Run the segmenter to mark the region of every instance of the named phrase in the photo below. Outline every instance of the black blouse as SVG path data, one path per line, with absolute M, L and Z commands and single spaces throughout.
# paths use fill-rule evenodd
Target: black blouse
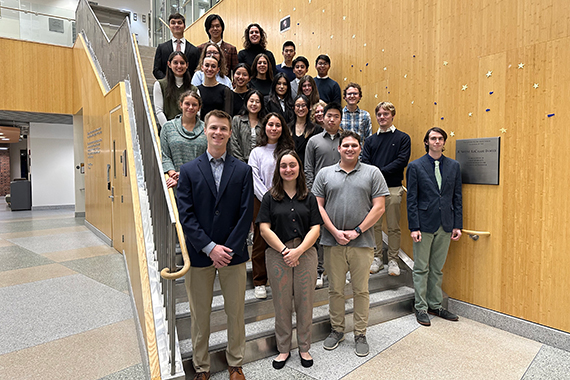
M 312 226 L 324 224 L 320 214 L 315 196 L 311 192 L 303 201 L 299 201 L 296 194 L 292 200 L 286 193 L 282 201 L 276 201 L 268 191 L 263 198 L 258 216 L 255 223 L 271 223 L 271 228 L 283 243 L 296 238 L 304 239 Z
M 305 161 L 305 156 L 306 146 L 309 139 L 317 134 L 321 133 L 324 129 L 322 127 L 317 125 L 314 130 L 312 134 L 305 138 L 305 134 L 304 133 L 299 136 L 296 135 L 295 128 L 295 124 L 293 121 L 289 126 L 292 132 L 292 136 L 295 144 L 295 151 L 299 156 L 303 165 Z M 310 127 L 308 124 L 306 128 Z
M 236 93 L 234 90 L 233 97 L 233 111 L 232 116 L 234 116 L 238 115 L 242 108 L 243 107 L 245 95 L 249 92 L 247 91 L 243 93 Z
M 215 109 L 224 111 L 231 115 L 233 110 L 233 91 L 226 86 L 219 83 L 215 86 L 209 87 L 202 84 L 198 86 L 202 100 L 202 106 L 200 114 L 200 117 L 202 121 L 207 113 Z
M 255 89 L 262 93 L 263 96 L 268 96 L 270 92 L 272 83 L 272 81 L 268 79 L 263 80 L 256 78 L 252 78 L 250 82 L 250 87 L 251 89 Z

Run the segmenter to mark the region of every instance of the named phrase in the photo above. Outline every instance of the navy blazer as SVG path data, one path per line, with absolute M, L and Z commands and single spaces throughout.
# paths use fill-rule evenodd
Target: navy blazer
M 156 49 L 153 67 L 153 75 L 157 80 L 162 79 L 166 76 L 168 58 L 173 51 L 173 43 L 171 38 L 165 42 L 158 45 Z M 191 79 L 199 63 L 200 50 L 187 40 L 186 40 L 184 53 L 188 61 L 188 66 L 187 70 L 190 74 Z
M 442 183 L 441 190 L 438 189 L 434 171 L 434 167 L 427 154 L 411 162 L 408 166 L 406 175 L 407 181 L 407 201 L 408 223 L 410 231 L 420 230 L 421 232 L 434 233 L 442 226 L 445 232 L 450 232 L 454 229 L 463 229 L 462 218 L 462 197 L 460 164 L 456 161 L 444 156 L 440 157 L 440 170 L 442 177 Z
M 181 166 L 177 192 L 177 200 L 180 219 L 184 232 L 192 267 L 206 267 L 212 265 L 213 261 L 201 250 L 211 242 L 223 245 L 233 250 L 233 257 L 229 265 L 236 265 L 247 261 L 249 257 L 246 240 L 253 218 L 253 180 L 251 167 L 228 154 L 225 162 L 218 193 L 206 152 L 197 158 Z

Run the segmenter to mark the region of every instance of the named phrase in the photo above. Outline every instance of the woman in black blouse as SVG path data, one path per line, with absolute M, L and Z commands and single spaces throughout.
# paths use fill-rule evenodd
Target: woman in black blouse
M 265 97 L 265 105 L 267 113 L 274 112 L 281 114 L 285 119 L 288 124 L 291 123 L 294 117 L 293 108 L 293 102 L 291 96 L 291 88 L 290 83 L 285 73 L 280 72 L 274 77 L 269 95 Z
M 272 66 L 268 58 L 265 54 L 258 54 L 255 58 L 251 67 L 252 77 L 251 75 L 250 87 L 259 91 L 265 96 L 269 95 L 273 79 L 273 75 Z
M 201 120 L 204 120 L 205 115 L 212 110 L 216 109 L 224 111 L 229 114 L 231 114 L 233 109 L 233 92 L 226 86 L 220 83 L 215 79 L 220 69 L 219 62 L 215 56 L 205 56 L 201 64 L 201 69 L 204 73 L 205 78 L 203 84 L 199 85 L 198 89 L 202 98 L 203 104 L 200 116 Z
M 276 74 L 276 62 L 272 52 L 266 49 L 267 43 L 267 35 L 261 26 L 256 23 L 252 23 L 245 29 L 243 38 L 244 40 L 244 49 L 238 52 L 238 59 L 239 63 L 246 63 L 252 67 L 253 67 L 253 62 L 256 56 L 261 53 L 267 56 L 270 64 L 272 73 Z
M 266 251 L 267 274 L 271 283 L 275 313 L 275 333 L 279 354 L 273 362 L 274 369 L 282 369 L 290 357 L 292 330 L 292 299 L 295 305 L 297 338 L 301 363 L 305 367 L 313 366 L 313 360 L 309 352 L 311 342 L 312 312 L 317 272 L 317 252 L 314 245 L 320 233 L 320 226 L 323 222 L 320 214 L 315 196 L 308 191 L 299 156 L 292 150 L 284 150 L 277 158 L 273 179 L 273 187 L 264 196 L 256 222 L 260 225 L 261 234 L 269 246 Z
M 294 104 L 294 112 L 295 116 L 294 121 L 290 123 L 289 127 L 292 133 L 293 139 L 295 143 L 295 150 L 299 156 L 303 166 L 304 164 L 305 151 L 308 140 L 313 136 L 323 131 L 322 127 L 314 125 L 310 120 L 309 115 L 309 100 L 305 95 L 301 94 L 296 97 Z

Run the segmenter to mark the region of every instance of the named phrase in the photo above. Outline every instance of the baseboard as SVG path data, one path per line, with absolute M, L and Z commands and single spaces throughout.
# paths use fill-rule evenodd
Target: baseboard
M 75 217 L 78 218 L 85 217 L 85 212 L 75 212 Z
M 73 204 L 71 205 L 59 205 L 39 206 L 32 206 L 32 211 L 51 210 L 75 210 L 75 205 Z
M 108 237 L 101 231 L 94 226 L 86 220 L 85 219 L 84 223 L 87 228 L 93 232 L 96 236 L 102 240 L 108 245 L 112 247 L 112 240 Z
M 484 324 L 551 346 L 560 349 L 570 352 L 570 333 L 569 333 L 532 322 L 488 309 L 461 301 L 455 299 L 449 298 L 448 303 L 449 310 L 459 315 Z

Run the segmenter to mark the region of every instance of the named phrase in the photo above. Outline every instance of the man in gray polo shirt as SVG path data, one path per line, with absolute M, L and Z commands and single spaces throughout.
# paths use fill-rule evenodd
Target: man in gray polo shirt
M 340 163 L 324 168 L 317 174 L 312 190 L 316 197 L 324 224 L 320 242 L 324 247 L 324 264 L 329 280 L 329 308 L 332 331 L 322 344 L 326 350 L 335 349 L 344 338 L 345 317 L 344 300 L 345 273 L 350 270 L 353 290 L 355 351 L 358 356 L 366 356 L 370 352 L 366 337 L 369 309 L 369 294 L 368 289 L 369 269 L 373 259 L 375 242 L 373 227 L 384 212 L 385 204 L 385 196 L 389 195 L 388 187 L 380 171 L 377 167 L 359 162 L 361 143 L 359 134 L 349 131 L 343 131 L 339 138 Z

